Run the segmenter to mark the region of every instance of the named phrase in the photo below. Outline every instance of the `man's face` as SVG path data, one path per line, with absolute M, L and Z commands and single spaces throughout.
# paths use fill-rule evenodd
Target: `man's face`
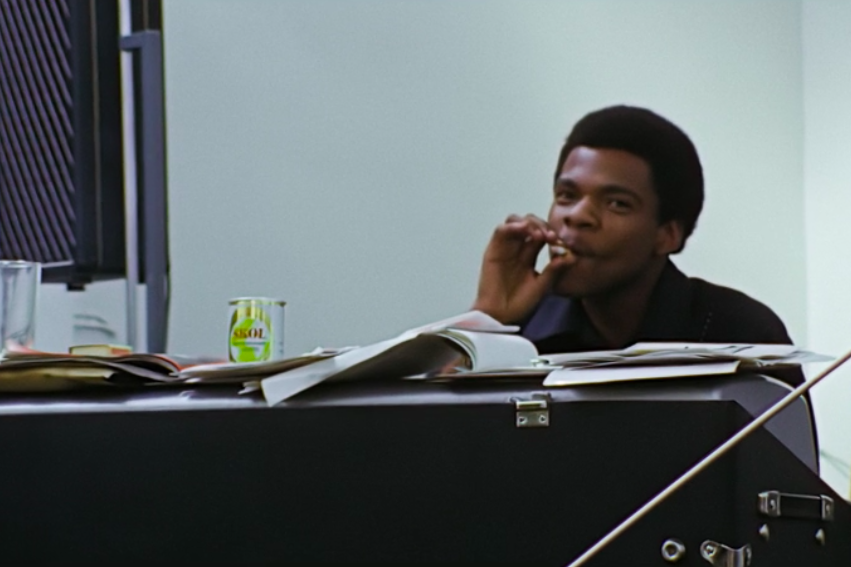
M 638 279 L 643 272 L 677 247 L 679 235 L 678 227 L 672 223 L 659 224 L 657 218 L 658 202 L 649 165 L 639 157 L 621 150 L 578 147 L 571 151 L 564 163 L 554 186 L 554 196 L 548 222 L 577 258 L 574 264 L 564 269 L 554 285 L 555 293 L 566 296 L 587 297 L 623 289 Z

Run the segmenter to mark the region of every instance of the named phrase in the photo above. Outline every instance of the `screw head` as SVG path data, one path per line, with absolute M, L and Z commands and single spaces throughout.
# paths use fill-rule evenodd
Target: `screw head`
M 685 546 L 679 539 L 671 538 L 662 543 L 661 553 L 664 560 L 670 563 L 675 563 L 680 561 L 685 556 L 686 550 Z

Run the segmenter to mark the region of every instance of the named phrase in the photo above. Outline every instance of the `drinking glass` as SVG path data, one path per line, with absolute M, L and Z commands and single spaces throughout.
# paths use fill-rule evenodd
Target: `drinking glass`
M 22 260 L 0 260 L 0 360 L 10 351 L 20 347 L 31 348 L 34 338 L 37 297 L 41 276 L 41 264 Z

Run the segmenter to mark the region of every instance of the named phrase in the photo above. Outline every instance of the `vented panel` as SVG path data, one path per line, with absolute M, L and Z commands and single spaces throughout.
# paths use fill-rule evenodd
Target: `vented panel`
M 72 95 L 72 46 L 70 28 L 70 0 L 0 0 L 0 250 L 3 256 L 51 263 L 72 261 L 76 245 L 75 216 L 74 102 Z

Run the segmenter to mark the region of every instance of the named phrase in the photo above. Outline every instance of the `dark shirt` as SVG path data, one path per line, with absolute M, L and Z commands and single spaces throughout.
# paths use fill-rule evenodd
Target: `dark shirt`
M 660 341 L 726 343 L 759 343 L 792 344 L 791 340 L 781 319 L 767 306 L 741 292 L 686 276 L 669 261 L 663 270 L 651 296 L 635 341 Z M 548 295 L 538 305 L 530 317 L 522 325 L 521 334 L 535 343 L 541 354 L 612 349 L 593 326 L 579 300 L 553 295 Z M 802 371 L 797 367 L 771 371 L 770 374 L 793 386 L 800 385 L 804 380 Z

